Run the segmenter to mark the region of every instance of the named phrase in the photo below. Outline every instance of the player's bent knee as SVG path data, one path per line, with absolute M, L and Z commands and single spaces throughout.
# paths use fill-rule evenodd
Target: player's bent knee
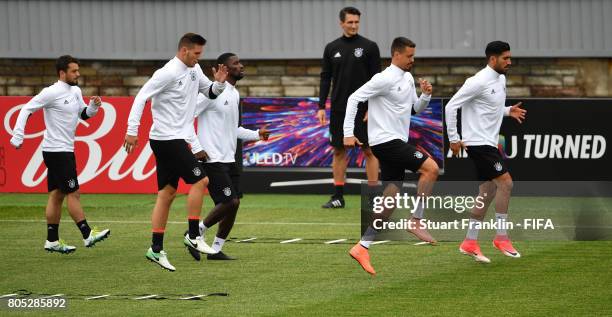
M 437 164 L 437 163 L 430 158 L 428 158 L 423 164 L 421 167 L 420 172 L 428 177 L 437 178 L 439 174 L 439 168 Z
M 57 200 L 63 200 L 65 197 L 67 195 L 58 189 L 56 189 L 52 191 L 48 194 L 50 195 L 52 199 Z
M 79 200 L 80 200 L 80 193 L 77 189 L 77 191 L 70 193 L 66 194 L 66 196 L 72 199 Z
M 513 180 L 509 173 L 506 173 L 502 175 L 495 179 L 495 184 L 499 190 L 508 191 L 512 191 L 513 187 Z
M 235 198 L 230 200 L 225 204 L 228 204 L 231 209 L 235 211 L 239 208 L 240 203 L 239 199 Z
M 340 148 L 334 147 L 333 150 L 333 155 L 337 157 L 342 157 L 346 156 L 346 149 L 344 148 Z
M 162 199 L 169 201 L 173 201 L 176 196 L 177 190 L 173 187 L 169 185 L 168 185 L 158 192 L 158 197 L 160 197 Z
M 375 158 L 375 157 L 371 149 L 368 147 L 369 148 L 364 148 L 363 151 L 364 155 L 368 158 Z

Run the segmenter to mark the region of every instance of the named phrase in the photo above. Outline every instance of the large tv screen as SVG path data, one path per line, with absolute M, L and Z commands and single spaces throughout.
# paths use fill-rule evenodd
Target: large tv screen
M 332 148 L 329 143 L 329 126 L 320 124 L 315 115 L 319 98 L 302 98 L 243 98 L 242 103 L 242 125 L 249 129 L 256 129 L 265 126 L 271 131 L 271 138 L 266 142 L 261 141 L 246 143 L 243 148 L 243 166 L 248 167 L 331 167 L 332 159 Z M 411 118 L 409 142 L 428 154 L 443 168 L 443 128 L 442 105 L 441 99 L 432 99 L 427 109 Z M 365 167 L 365 162 L 363 152 L 352 148 L 348 153 L 349 167 Z M 326 116 L 329 121 L 329 108 Z

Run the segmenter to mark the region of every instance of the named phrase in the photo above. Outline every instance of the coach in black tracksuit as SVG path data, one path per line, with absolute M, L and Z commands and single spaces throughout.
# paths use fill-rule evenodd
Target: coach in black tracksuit
M 333 161 L 332 163 L 335 193 L 322 208 L 344 208 L 343 192 L 346 169 L 346 151 L 343 144 L 343 125 L 348 97 L 371 78 L 375 74 L 380 72 L 380 52 L 376 43 L 357 34 L 359 28 L 360 12 L 354 7 L 345 7 L 340 12 L 340 25 L 343 30 L 343 36 L 327 44 L 324 51 L 321 74 L 319 108 L 316 115 L 321 124 L 325 124 L 325 107 L 327 96 L 332 85 L 330 120 L 330 143 L 334 149 Z M 378 178 L 378 162 L 367 145 L 367 103 L 360 104 L 355 121 L 355 136 L 363 143 L 362 147 L 366 160 L 366 174 L 369 182 L 376 182 Z

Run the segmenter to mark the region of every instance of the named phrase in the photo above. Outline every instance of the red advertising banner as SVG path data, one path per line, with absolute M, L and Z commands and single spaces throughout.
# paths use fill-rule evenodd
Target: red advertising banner
M 80 120 L 76 131 L 75 152 L 80 191 L 84 193 L 157 193 L 155 160 L 148 142 L 148 135 L 152 121 L 150 106 L 145 107 L 139 130 L 139 139 L 136 151 L 128 155 L 122 147 L 127 127 L 127 121 L 134 97 L 102 97 L 103 105 L 96 116 L 86 121 Z M 42 110 L 35 113 L 29 118 L 25 131 L 24 142 L 20 149 L 15 149 L 9 142 L 19 111 L 32 97 L 4 97 L 0 98 L 0 110 L 3 120 L 3 126 L 0 139 L 0 192 L 47 192 L 46 174 L 47 170 L 43 162 L 42 147 L 43 133 L 45 129 Z M 187 192 L 188 186 L 181 182 L 179 192 Z

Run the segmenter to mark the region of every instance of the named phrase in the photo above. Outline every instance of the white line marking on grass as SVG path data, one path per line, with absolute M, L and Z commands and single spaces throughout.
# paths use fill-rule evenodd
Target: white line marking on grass
M 324 179 L 319 179 L 301 180 L 293 181 L 271 182 L 269 187 L 282 187 L 297 186 L 312 185 L 329 184 L 333 184 L 334 182 L 333 178 L 328 178 Z M 345 178 L 345 184 L 355 184 L 359 185 L 364 183 L 367 180 L 352 178 Z M 402 184 L 404 188 L 417 188 L 417 185 L 414 183 L 406 182 Z
M 65 294 L 55 294 L 53 295 L 52 295 L 41 297 L 42 298 L 50 298 L 63 296 Z
M 180 298 L 180 300 L 189 300 L 199 298 L 205 297 L 208 295 L 204 295 L 205 294 L 201 295 L 198 295 L 187 297 Z
M 302 238 L 294 238 L 296 239 L 285 240 L 280 242 L 280 244 L 283 244 L 296 242 L 302 240 Z
M 134 300 L 140 300 L 153 298 L 159 295 L 153 294 L 155 295 L 150 295 L 134 298 Z
M 430 243 L 425 241 L 421 241 L 421 242 L 414 243 L 413 245 L 417 246 L 430 244 Z
M 1 295 L 0 298 L 11 297 L 19 295 L 15 293 L 11 294 L 9 294 Z
M 236 222 L 235 225 L 309 225 L 332 226 L 360 226 L 360 223 L 344 223 L 322 222 Z M 150 221 L 146 221 L 144 220 L 140 221 L 120 220 L 88 220 L 88 222 L 93 223 L 107 223 L 130 224 L 150 224 Z M 0 219 L 0 222 L 25 223 L 46 223 L 46 220 L 28 219 Z M 183 221 L 168 221 L 167 224 L 179 224 L 183 225 L 186 223 Z
M 380 241 L 376 241 L 371 243 L 371 245 L 383 244 L 384 243 L 390 242 L 390 240 L 384 240 Z
M 347 241 L 347 239 L 337 239 L 339 240 L 334 240 L 323 242 L 326 244 L 334 244 L 342 242 Z
M 257 239 L 256 237 L 252 237 L 252 238 L 243 239 L 243 240 L 236 241 L 236 243 L 247 242 L 249 242 Z
M 103 298 L 111 296 L 109 295 L 111 294 L 107 294 L 103 295 L 96 296 L 85 298 L 85 300 L 94 300 Z
M 270 187 L 275 187 L 298 186 L 308 185 L 329 184 L 333 184 L 334 182 L 333 178 L 329 178 L 325 179 L 321 179 L 303 180 L 294 181 L 274 182 L 270 182 Z M 367 180 L 356 179 L 352 178 L 348 178 L 344 180 L 346 184 L 360 184 Z

